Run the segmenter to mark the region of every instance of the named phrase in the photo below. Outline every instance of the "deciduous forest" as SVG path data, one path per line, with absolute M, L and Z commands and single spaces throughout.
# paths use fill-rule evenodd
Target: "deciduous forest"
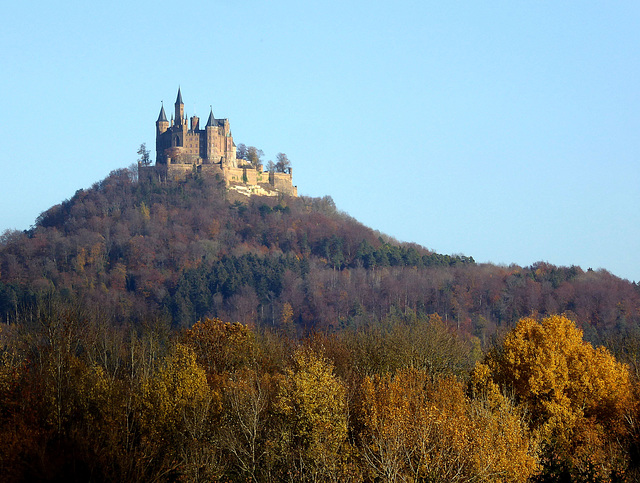
M 537 263 L 529 267 L 477 264 L 471 256 L 443 254 L 375 232 L 337 209 L 331 198 L 242 197 L 229 194 L 221 181 L 199 177 L 163 184 L 139 183 L 135 171 L 123 169 L 42 213 L 28 231 L 6 231 L 0 238 L 0 475 L 3 481 L 252 481 L 456 482 L 639 481 L 640 452 L 640 287 L 607 272 Z

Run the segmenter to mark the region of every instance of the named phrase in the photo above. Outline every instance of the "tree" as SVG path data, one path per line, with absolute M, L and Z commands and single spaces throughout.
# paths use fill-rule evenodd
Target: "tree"
M 281 152 L 279 153 L 278 153 L 276 157 L 277 161 L 275 165 L 275 168 L 277 172 L 286 173 L 288 173 L 291 168 L 291 164 L 286 154 Z
M 581 331 L 566 316 L 552 315 L 540 321 L 530 317 L 521 319 L 513 330 L 507 335 L 501 348 L 489 354 L 484 364 L 478 364 L 472 375 L 472 384 L 480 388 L 489 388 L 495 384 L 513 392 L 517 402 L 525 406 L 531 415 L 533 428 L 538 430 L 552 453 L 570 461 L 570 465 L 578 468 L 597 463 L 610 470 L 613 458 L 611 451 L 617 452 L 617 441 L 625 436 L 625 417 L 632 404 L 632 394 L 628 367 L 620 363 L 603 347 L 595 348 L 583 340 Z
M 343 382 L 333 374 L 333 364 L 322 356 L 307 348 L 300 348 L 293 355 L 293 368 L 287 370 L 276 403 L 276 410 L 285 418 L 284 445 L 283 452 L 291 459 L 290 463 L 299 473 L 299 478 L 306 478 L 311 481 L 339 479 L 340 463 L 347 446 L 347 411 L 346 388 Z
M 247 152 L 247 148 L 245 144 L 241 143 L 237 145 L 236 152 L 236 158 L 239 159 L 246 159 Z
M 281 325 L 284 332 L 290 336 L 293 335 L 293 309 L 290 303 L 285 302 L 282 308 L 281 319 Z
M 276 166 L 274 162 L 270 160 L 267 162 L 266 169 L 267 171 L 271 173 L 275 172 L 276 170 Z
M 139 148 L 137 152 L 137 153 L 140 157 L 138 159 L 138 163 L 142 166 L 149 166 L 151 163 L 150 155 L 150 151 L 146 149 L 146 143 L 142 143 Z
M 276 430 L 277 424 L 272 417 L 271 407 L 276 386 L 272 377 L 268 374 L 260 375 L 255 368 L 244 368 L 235 374 L 225 385 L 223 396 L 223 407 L 224 411 L 222 437 L 224 446 L 234 458 L 237 472 L 249 481 L 257 481 L 258 472 L 268 472 L 270 468 L 270 460 L 275 459 L 275 455 L 269 454 L 268 447 L 269 443 L 268 438 L 269 433 Z
M 366 470 L 373 481 L 413 481 L 458 482 L 481 481 L 512 482 L 526 481 L 536 470 L 535 445 L 531 440 L 519 412 L 515 411 L 509 400 L 504 398 L 470 400 L 464 393 L 462 384 L 453 377 L 431 377 L 427 371 L 413 368 L 399 371 L 393 375 L 387 373 L 381 376 L 366 377 L 362 384 L 361 416 L 362 430 L 360 435 L 361 451 Z
M 177 343 L 172 349 L 157 372 L 142 384 L 141 415 L 141 425 L 143 437 L 143 444 L 149 448 L 146 452 L 153 469 L 149 476 L 157 476 L 180 470 L 189 480 L 194 480 L 195 474 L 212 477 L 218 474 L 219 470 L 210 428 L 211 413 L 218 406 L 220 395 L 210 390 L 204 369 L 196 362 L 196 355 L 190 347 Z
M 226 371 L 236 370 L 251 360 L 254 346 L 254 335 L 247 326 L 240 323 L 226 323 L 216 318 L 212 319 L 207 318 L 198 322 L 184 333 L 183 339 L 185 344 L 194 350 L 199 364 L 205 369 L 209 376 Z
M 262 150 L 257 148 L 253 146 L 249 146 L 247 149 L 245 158 L 255 169 L 261 164 L 264 153 Z

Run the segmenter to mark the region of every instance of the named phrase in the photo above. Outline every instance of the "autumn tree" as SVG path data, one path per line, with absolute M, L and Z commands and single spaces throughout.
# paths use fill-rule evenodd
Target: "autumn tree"
M 190 347 L 178 343 L 172 349 L 157 372 L 143 384 L 141 404 L 142 408 L 141 420 L 144 443 L 149 449 L 146 454 L 152 465 L 148 475 L 157 477 L 177 470 L 182 466 L 182 473 L 192 480 L 196 474 L 214 476 L 220 471 L 212 433 L 211 417 L 219 403 L 219 394 L 212 393 L 208 386 L 205 371 L 196 361 L 196 355 Z
M 293 315 L 294 317 L 293 309 L 290 303 L 285 302 L 282 308 L 280 320 L 280 324 L 282 332 L 285 336 L 291 339 L 295 338 L 295 329 Z
M 324 357 L 307 348 L 300 348 L 293 354 L 293 366 L 287 370 L 276 401 L 276 410 L 285 418 L 285 427 L 283 431 L 283 453 L 287 455 L 288 465 L 295 469 L 296 478 L 306 481 L 331 480 L 339 481 L 343 466 L 343 457 L 349 454 L 347 436 L 347 411 L 346 390 L 344 383 L 333 374 L 333 365 Z
M 276 170 L 276 164 L 271 160 L 269 160 L 266 165 L 266 170 L 271 173 L 275 172 Z
M 183 336 L 184 343 L 194 350 L 198 361 L 205 369 L 209 375 L 238 369 L 244 364 L 251 360 L 254 346 L 254 335 L 247 326 L 240 323 L 228 323 L 216 318 L 205 318 L 186 330 Z
M 539 320 L 529 317 L 521 319 L 516 326 L 506 337 L 501 347 L 489 354 L 484 364 L 478 364 L 472 375 L 472 383 L 477 387 L 487 388 L 494 384 L 513 392 L 517 401 L 525 406 L 531 415 L 532 423 L 554 454 L 568 459 L 579 468 L 594 462 L 602 466 L 605 475 L 614 461 L 613 453 L 620 451 L 616 441 L 625 436 L 625 416 L 632 404 L 632 395 L 628 367 L 618 362 L 604 347 L 595 348 L 583 340 L 582 333 L 571 320 L 564 316 L 554 315 Z
M 244 143 L 240 143 L 237 145 L 236 152 L 236 158 L 239 159 L 246 159 L 247 151 L 247 147 Z
M 351 333 L 347 331 L 343 335 L 353 354 L 357 367 L 367 375 L 378 373 L 392 372 L 409 367 L 424 369 L 432 375 L 446 374 L 465 375 L 470 372 L 477 356 L 472 344 L 468 340 L 445 325 L 444 321 L 436 314 L 432 314 L 427 317 L 412 317 L 407 319 L 397 313 L 388 315 L 382 323 L 361 329 Z
M 30 463 L 29 460 L 31 456 L 39 453 L 39 440 L 43 431 L 34 424 L 33 417 L 35 412 L 30 407 L 31 399 L 42 396 L 31 390 L 24 391 L 24 381 L 27 367 L 25 363 L 24 356 L 19 349 L 14 332 L 9 325 L 0 324 L 0 441 L 0 479 L 7 481 L 26 481 L 25 470 Z
M 535 445 L 521 419 L 521 414 L 505 399 L 490 402 L 470 400 L 465 394 L 463 385 L 453 377 L 431 378 L 425 370 L 404 369 L 394 375 L 388 374 L 364 378 L 360 414 L 363 429 L 360 436 L 360 446 L 366 471 L 373 480 L 380 479 L 391 482 L 398 481 L 466 482 L 477 481 L 518 482 L 527 480 L 536 470 Z
M 273 403 L 277 387 L 276 378 L 266 373 L 260 374 L 256 368 L 244 368 L 230 376 L 223 390 L 223 415 L 222 444 L 229 453 L 234 463 L 232 473 L 251 481 L 266 480 L 268 475 L 273 473 L 277 456 L 271 451 L 280 426 L 273 416 Z
M 264 153 L 262 150 L 257 148 L 253 146 L 249 146 L 246 150 L 246 155 L 245 159 L 255 168 L 256 168 L 261 164 Z

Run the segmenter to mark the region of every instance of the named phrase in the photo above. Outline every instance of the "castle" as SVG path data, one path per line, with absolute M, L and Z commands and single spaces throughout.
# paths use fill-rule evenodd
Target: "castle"
M 162 104 L 156 124 L 156 166 L 139 166 L 139 176 L 143 179 L 156 179 L 160 181 L 167 181 L 184 179 L 190 175 L 199 173 L 205 176 L 216 176 L 225 181 L 227 187 L 246 194 L 272 194 L 283 193 L 297 197 L 297 188 L 292 185 L 292 171 L 289 167 L 286 172 L 264 171 L 262 165 L 253 166 L 246 160 L 237 158 L 237 150 L 232 136 L 228 119 L 216 119 L 211 111 L 204 129 L 200 129 L 200 118 L 194 114 L 189 120 L 184 112 L 184 105 L 179 87 L 174 111 L 169 122 Z

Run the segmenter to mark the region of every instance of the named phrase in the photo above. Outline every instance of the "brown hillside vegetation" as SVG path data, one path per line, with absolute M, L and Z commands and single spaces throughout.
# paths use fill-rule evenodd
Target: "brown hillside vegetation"
M 298 333 L 373 324 L 392 314 L 408 318 L 437 313 L 457 330 L 478 337 L 484 346 L 499 328 L 513 326 L 518 319 L 533 314 L 572 313 L 590 341 L 602 342 L 605 335 L 633 330 L 640 320 L 640 288 L 605 271 L 584 271 L 578 267 L 559 267 L 540 262 L 530 267 L 479 265 L 470 257 L 437 254 L 415 244 L 398 243 L 376 233 L 336 209 L 331 198 L 281 198 L 276 200 L 252 197 L 245 203 L 228 203 L 223 183 L 198 178 L 179 183 L 157 185 L 137 182 L 132 172 L 120 169 L 88 190 L 79 190 L 74 197 L 44 212 L 28 232 L 5 232 L 0 239 L 0 315 L 6 322 L 22 309 L 50 295 L 88 307 L 100 307 L 101 316 L 120 324 L 162 318 L 175 327 L 189 327 L 206 316 L 259 325 L 277 325 L 285 303 L 293 309 L 291 320 Z
M 122 170 L 43 213 L 27 232 L 4 232 L 0 241 L 0 475 L 3 481 L 443 481 L 638 481 L 638 374 L 640 350 L 640 288 L 609 273 L 540 263 L 527 267 L 476 264 L 470 256 L 438 254 L 414 244 L 395 242 L 338 211 L 330 198 L 247 198 L 247 202 L 229 201 L 223 183 L 196 177 L 169 184 L 138 183 L 133 171 Z

